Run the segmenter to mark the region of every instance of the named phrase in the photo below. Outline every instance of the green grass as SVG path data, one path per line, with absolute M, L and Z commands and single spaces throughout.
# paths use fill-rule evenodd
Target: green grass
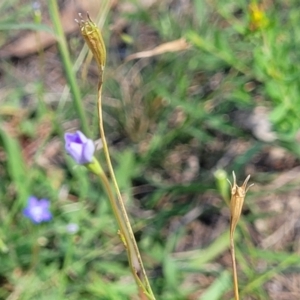
M 271 186 L 272 181 L 299 164 L 300 90 L 298 75 L 300 68 L 299 12 L 297 1 L 282 2 L 276 1 L 264 10 L 267 25 L 251 31 L 248 1 L 226 1 L 222 4 L 195 0 L 185 7 L 173 0 L 171 8 L 162 1 L 148 9 L 138 5 L 131 11 L 111 11 L 107 14 L 103 32 L 108 54 L 103 94 L 105 126 L 117 177 L 128 208 L 143 259 L 157 299 L 175 300 L 188 299 L 232 299 L 229 256 L 228 211 L 225 203 L 226 187 L 214 178 L 216 170 L 224 169 L 228 178 L 234 169 L 240 184 L 250 171 L 255 186 L 246 197 L 244 214 L 236 235 L 236 247 L 241 299 L 275 299 L 269 284 L 298 275 L 300 266 L 297 251 L 297 233 L 286 232 L 280 241 L 265 250 L 260 243 L 281 226 L 270 221 L 282 214 L 291 215 L 288 203 L 299 190 L 297 174 L 284 185 Z M 0 299 L 137 299 L 137 291 L 126 261 L 126 254 L 117 235 L 117 228 L 106 196 L 95 178 L 65 155 L 62 136 L 65 130 L 80 129 L 98 138 L 96 106 L 97 77 L 94 64 L 73 68 L 77 59 L 85 55 L 83 40 L 79 34 L 72 34 L 65 45 L 54 9 L 52 15 L 53 26 L 34 23 L 31 6 L 5 0 L 0 6 L 3 18 L 0 22 L 0 46 L 29 29 L 54 31 L 61 45 L 17 61 L 6 58 L 1 61 L 0 112 Z M 119 56 L 140 51 L 152 40 L 153 47 L 185 36 L 191 47 L 183 52 L 167 53 L 151 58 L 125 63 Z M 29 195 L 50 199 L 53 221 L 36 226 L 22 216 L 22 211 Z M 271 122 L 276 139 L 269 141 L 261 140 L 244 121 L 258 107 L 267 110 L 265 118 Z M 50 81 L 47 74 L 34 76 L 36 70 L 48 70 L 52 63 L 57 68 L 58 82 Z M 271 150 L 279 148 L 285 151 L 286 161 L 268 162 Z M 126 30 L 120 34 L 109 29 L 120 17 L 127 22 Z M 70 96 L 62 95 L 61 81 L 70 84 Z M 67 231 L 67 224 L 79 225 L 79 231 L 72 234 Z M 271 206 L 283 204 L 287 205 L 277 211 Z M 88 69 L 87 78 L 81 76 L 83 68 Z M 258 222 L 262 222 L 268 229 L 257 227 Z M 104 160 L 99 150 L 97 156 Z M 296 292 L 287 287 L 288 293 Z

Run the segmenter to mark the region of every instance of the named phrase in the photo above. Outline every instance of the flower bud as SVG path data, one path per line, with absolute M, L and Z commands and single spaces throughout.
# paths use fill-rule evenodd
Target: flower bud
M 106 62 L 106 50 L 104 42 L 101 33 L 98 28 L 96 24 L 91 20 L 89 15 L 87 13 L 87 16 L 88 20 L 83 20 L 81 14 L 78 15 L 82 18 L 81 19 L 80 21 L 76 20 L 80 26 L 81 34 L 83 37 L 89 48 L 93 54 L 94 57 L 100 70 L 103 70 Z
M 92 162 L 94 154 L 95 148 L 95 146 L 92 140 L 87 138 L 81 131 L 76 131 L 76 133 L 65 133 L 65 148 L 68 154 L 70 154 L 75 161 L 79 164 L 87 164 Z

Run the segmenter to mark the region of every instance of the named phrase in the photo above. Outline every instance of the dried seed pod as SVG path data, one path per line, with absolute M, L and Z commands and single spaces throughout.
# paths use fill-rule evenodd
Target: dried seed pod
M 79 25 L 81 32 L 82 35 L 89 48 L 93 54 L 94 57 L 100 70 L 103 71 L 106 61 L 106 50 L 102 35 L 97 26 L 90 18 L 89 14 L 87 14 L 87 20 L 83 20 L 81 14 L 79 14 L 80 20 L 75 20 Z
M 254 184 L 252 184 L 247 187 L 248 182 L 250 178 L 250 175 L 248 175 L 244 182 L 242 186 L 239 187 L 236 183 L 236 177 L 234 171 L 233 172 L 233 184 L 228 180 L 231 186 L 231 193 L 230 210 L 231 214 L 230 231 L 232 235 L 240 218 L 244 201 L 244 199 L 248 190 Z
M 235 257 L 235 252 L 234 241 L 233 237 L 236 226 L 240 218 L 245 197 L 248 190 L 253 184 L 252 184 L 247 187 L 248 182 L 250 178 L 249 174 L 240 188 L 236 183 L 236 177 L 233 171 L 233 184 L 228 180 L 231 186 L 231 195 L 230 210 L 231 214 L 230 227 L 230 247 L 232 262 L 233 270 L 233 274 L 234 290 L 235 300 L 239 300 L 238 281 L 237 271 Z

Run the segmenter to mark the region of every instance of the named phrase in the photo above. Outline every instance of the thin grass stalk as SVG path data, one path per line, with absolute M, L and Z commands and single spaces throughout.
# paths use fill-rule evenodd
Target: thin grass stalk
M 230 232 L 230 248 L 232 264 L 233 272 L 233 276 L 234 292 L 235 300 L 239 300 L 238 282 L 237 270 L 236 265 L 235 250 L 234 237 L 233 232 Z
M 110 202 L 113 212 L 118 224 L 118 227 L 122 229 L 121 230 L 120 235 L 122 242 L 123 242 L 128 254 L 129 263 L 130 267 L 140 291 L 141 292 L 146 294 L 151 300 L 151 296 L 146 292 L 142 288 L 142 283 L 138 276 L 137 276 L 135 268 L 134 270 L 134 265 L 132 261 L 132 257 L 129 250 L 127 245 L 126 240 L 128 240 L 123 237 L 124 232 L 122 228 L 127 227 L 126 226 L 122 217 L 119 211 L 119 209 L 117 205 L 117 201 L 116 201 L 108 179 L 105 173 L 102 170 L 102 172 L 98 174 L 102 184 L 110 201 Z
M 67 45 L 67 43 L 63 29 L 61 24 L 58 6 L 57 4 L 57 0 L 49 0 L 48 5 L 50 15 L 54 27 L 54 31 L 57 37 L 58 47 L 61 57 L 64 69 L 71 92 L 76 112 L 79 117 L 80 123 L 81 123 L 81 127 L 84 133 L 89 136 L 90 131 L 89 128 L 82 101 L 79 88 L 73 71 L 72 69 L 72 65 Z
M 126 243 L 126 249 L 127 249 L 130 266 L 136 281 L 139 286 L 143 288 L 144 292 L 147 291 L 148 296 L 151 299 L 156 299 L 151 288 L 139 251 L 129 219 L 126 210 L 114 172 L 110 157 L 109 151 L 106 140 L 103 123 L 102 104 L 102 95 L 103 75 L 103 71 L 101 71 L 100 78 L 98 86 L 98 103 L 97 101 L 99 120 L 99 126 L 100 134 L 107 163 L 110 175 L 117 195 L 118 208 L 120 209 L 121 217 L 123 222 L 121 227 Z M 137 273 L 138 271 L 141 275 L 143 284 L 145 284 L 144 289 L 141 285 L 141 281 Z M 135 265 L 137 261 L 138 265 Z M 140 270 L 137 270 L 139 266 Z

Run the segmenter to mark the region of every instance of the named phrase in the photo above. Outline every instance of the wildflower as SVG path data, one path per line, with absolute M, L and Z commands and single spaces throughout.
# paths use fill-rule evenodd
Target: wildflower
M 28 197 L 28 201 L 27 205 L 23 211 L 23 215 L 28 218 L 33 222 L 37 224 L 44 222 L 50 221 L 52 219 L 52 215 L 49 209 L 50 204 L 49 200 L 45 199 L 39 199 L 33 196 Z
M 87 164 L 91 162 L 92 162 L 95 149 L 95 146 L 92 140 L 87 138 L 81 131 L 76 131 L 76 133 L 65 133 L 65 148 L 66 150 L 78 164 Z
M 252 3 L 249 5 L 250 23 L 250 30 L 253 31 L 266 28 L 269 24 L 269 20 L 266 15 L 264 11 L 262 6 L 257 4 L 258 3 Z

